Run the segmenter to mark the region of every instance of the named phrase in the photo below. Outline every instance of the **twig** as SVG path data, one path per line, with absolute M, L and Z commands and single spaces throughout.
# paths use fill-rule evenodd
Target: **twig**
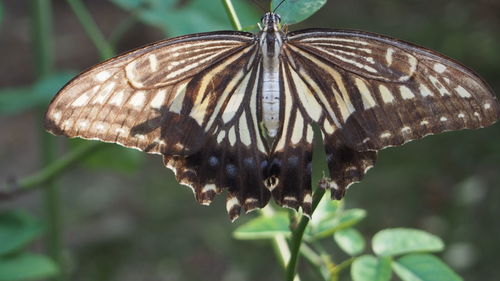
M 113 47 L 108 42 L 105 38 L 85 6 L 80 0 L 66 0 L 83 27 L 85 31 L 99 52 L 102 60 L 107 59 L 111 57 L 115 54 Z
M 0 190 L 0 196 L 7 197 L 10 195 L 35 188 L 48 182 L 55 178 L 69 168 L 75 163 L 81 160 L 85 157 L 89 155 L 95 150 L 105 145 L 99 142 L 86 142 L 61 157 L 58 158 L 46 166 L 41 170 L 32 175 L 28 176 L 17 181 L 15 179 L 11 179 L 7 182 L 6 186 Z
M 241 31 L 242 29 L 242 27 L 237 15 L 234 9 L 234 7 L 231 1 L 232 0 L 222 0 L 222 2 L 226 10 L 226 12 L 229 18 L 234 29 Z
M 53 65 L 53 47 L 52 24 L 52 9 L 50 0 L 33 0 L 31 5 L 32 13 L 32 39 L 34 47 L 35 67 L 36 67 L 38 79 L 42 79 L 51 73 Z M 52 259 L 56 262 L 60 269 L 60 274 L 52 279 L 54 280 L 61 281 L 65 279 L 64 266 L 61 219 L 59 192 L 58 186 L 50 180 L 44 182 L 44 203 L 47 223 L 46 242 L 47 251 Z M 40 126 L 40 154 L 41 164 L 44 166 L 53 161 L 56 157 L 54 139 L 48 136 L 43 130 L 43 126 Z M 44 108 L 39 108 L 40 116 L 43 116 Z
M 286 280 L 290 281 L 294 280 L 296 267 L 301 245 L 304 232 L 309 222 L 309 218 L 303 216 L 300 221 L 298 225 L 292 234 L 291 244 L 290 248 L 291 252 L 291 256 L 287 266 L 286 276 Z M 325 192 L 325 189 L 321 188 L 317 188 L 313 195 L 312 211 L 313 213 Z
M 325 161 L 326 157 L 322 138 L 322 134 L 318 125 L 313 125 L 314 135 L 314 141 L 313 158 L 312 162 L 318 166 L 314 166 L 312 181 L 318 183 L 318 186 L 313 193 L 312 208 L 312 214 L 313 214 L 325 192 L 326 188 L 323 172 L 328 168 Z M 291 257 L 287 264 L 285 280 L 290 281 L 294 280 L 298 260 L 300 252 L 304 232 L 309 222 L 309 218 L 304 215 L 292 233 L 290 244 Z

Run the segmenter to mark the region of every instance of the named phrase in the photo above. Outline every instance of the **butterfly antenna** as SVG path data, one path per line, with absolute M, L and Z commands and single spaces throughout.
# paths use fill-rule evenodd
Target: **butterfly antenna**
M 282 0 L 275 8 L 273 11 L 274 14 L 278 9 L 286 0 Z

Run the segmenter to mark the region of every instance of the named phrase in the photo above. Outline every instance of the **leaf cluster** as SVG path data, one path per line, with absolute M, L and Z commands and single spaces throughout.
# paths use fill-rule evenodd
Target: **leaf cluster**
M 368 215 L 364 209 L 345 209 L 342 202 L 332 201 L 325 196 L 318 206 L 306 230 L 301 247 L 301 254 L 324 280 L 338 280 L 343 272 L 350 268 L 350 274 L 353 281 L 390 281 L 393 273 L 404 281 L 458 281 L 463 280 L 434 254 L 444 250 L 444 244 L 439 237 L 421 230 L 406 228 L 390 228 L 379 231 L 371 238 L 371 254 L 367 248 L 367 242 L 365 236 L 355 227 Z M 240 226 L 233 233 L 235 238 L 243 240 L 272 240 L 280 236 L 290 238 L 293 232 L 293 226 L 289 223 L 297 218 L 290 220 L 290 214 L 281 210 L 270 215 L 262 214 Z M 325 248 L 333 248 L 331 246 L 340 248 L 348 257 L 344 260 L 334 260 L 330 252 Z

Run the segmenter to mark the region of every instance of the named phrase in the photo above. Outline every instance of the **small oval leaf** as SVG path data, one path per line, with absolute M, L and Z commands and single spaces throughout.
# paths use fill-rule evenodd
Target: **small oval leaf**
M 337 211 L 338 211 L 342 209 L 342 201 L 332 200 L 327 196 L 323 196 L 316 208 L 312 216 L 310 223 L 310 225 L 315 226 L 326 220 L 331 220 L 337 215 Z
M 59 273 L 59 271 L 55 263 L 47 257 L 40 255 L 28 253 L 23 253 L 18 255 L 0 258 L 0 281 L 34 280 L 38 280 L 55 276 Z
M 402 228 L 395 228 L 391 229 L 386 229 L 379 232 L 373 237 L 372 242 L 373 251 L 380 256 L 391 256 L 415 252 L 435 252 L 442 251 L 444 247 L 442 240 L 438 237 L 422 230 Z
M 251 240 L 254 239 L 269 239 L 273 238 L 277 235 L 284 235 L 289 236 L 291 233 L 289 227 L 289 221 L 287 213 L 281 212 L 269 217 L 260 216 L 244 224 L 239 227 L 233 232 L 233 236 L 237 239 Z
M 364 250 L 365 246 L 365 241 L 363 237 L 360 232 L 355 229 L 351 228 L 347 228 L 338 231 L 334 233 L 334 239 L 341 249 L 348 254 L 352 256 L 358 255 Z
M 279 14 L 281 18 L 282 23 L 290 25 L 298 23 L 308 18 L 318 11 L 326 2 L 326 0 L 285 0 L 279 7 L 276 11 L 275 10 L 282 0 L 273 0 L 271 3 L 272 10 Z
M 365 255 L 358 258 L 356 258 L 351 267 L 351 276 L 354 281 L 389 281 L 391 277 L 391 259 L 387 257 L 378 258 L 373 256 Z
M 8 254 L 16 251 L 20 249 L 37 237 L 42 231 L 42 225 L 27 213 L 20 211 L 9 211 L 0 214 L 0 255 Z
M 319 222 L 317 226 L 311 227 L 311 231 L 310 236 L 317 238 L 321 238 L 326 237 L 331 235 L 335 232 L 339 230 L 353 226 L 366 217 L 366 211 L 362 209 L 350 209 L 339 213 L 333 218 Z
M 392 263 L 393 271 L 404 281 L 462 281 L 463 279 L 459 276 L 438 258 L 434 256 L 426 254 L 413 254 L 404 256 Z

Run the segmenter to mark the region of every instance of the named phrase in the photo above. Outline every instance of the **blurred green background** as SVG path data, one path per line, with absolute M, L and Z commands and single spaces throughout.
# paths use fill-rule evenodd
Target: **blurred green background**
M 231 235 L 235 227 L 248 220 L 252 215 L 243 216 L 232 225 L 226 217 L 224 196 L 219 196 L 211 207 L 200 206 L 195 201 L 190 190 L 177 184 L 171 171 L 163 167 L 161 158 L 111 145 L 96 153 L 59 178 L 63 239 L 70 280 L 280 280 L 283 272 L 266 242 L 236 241 Z M 500 240 L 500 124 L 482 130 L 445 133 L 381 152 L 377 166 L 370 171 L 364 181 L 351 187 L 347 195 L 346 206 L 366 209 L 369 215 L 360 228 L 367 237 L 385 227 L 412 227 L 427 230 L 443 238 L 447 247 L 441 257 L 466 280 L 500 280 L 499 264 Z M 42 111 L 63 81 L 82 70 L 99 62 L 102 56 L 92 43 L 66 1 L 52 1 L 54 76 L 39 82 L 32 40 L 33 1 L 3 1 L 0 25 L 0 127 L 0 181 L 28 175 L 40 169 Z M 500 0 L 421 1 L 411 0 L 329 0 L 321 10 L 306 21 L 290 27 L 291 30 L 312 27 L 347 28 L 376 32 L 416 43 L 448 55 L 473 69 L 489 82 L 496 93 L 500 93 L 500 16 Z M 118 0 L 112 1 L 90 0 L 84 2 L 106 38 L 110 40 L 118 53 L 167 37 L 189 33 L 232 28 L 219 0 Z M 44 221 L 43 192 L 33 191 L 0 202 L 0 210 L 23 207 Z M 233 0 L 244 27 L 252 28 L 264 12 L 253 1 Z M 57 153 L 61 154 L 83 143 L 56 138 Z M 43 251 L 43 239 L 31 247 L 36 251 Z M 267 7 L 267 1 L 257 1 Z

